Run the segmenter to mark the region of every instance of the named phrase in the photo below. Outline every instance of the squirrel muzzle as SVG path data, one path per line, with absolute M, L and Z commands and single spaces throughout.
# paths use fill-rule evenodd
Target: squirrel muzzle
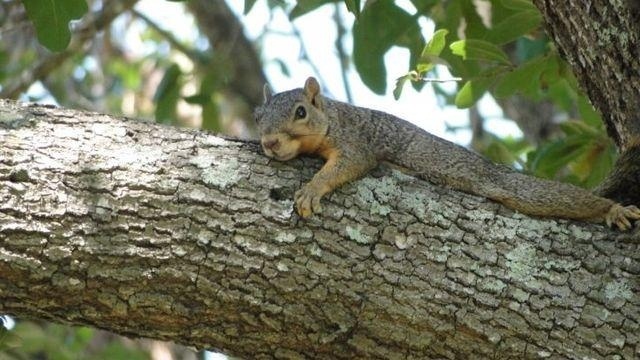
M 299 142 L 287 135 L 282 133 L 277 133 L 275 134 L 267 134 L 262 136 L 261 141 L 261 145 L 265 154 L 269 157 L 281 161 L 286 161 L 295 158 L 299 153 L 300 146 Z

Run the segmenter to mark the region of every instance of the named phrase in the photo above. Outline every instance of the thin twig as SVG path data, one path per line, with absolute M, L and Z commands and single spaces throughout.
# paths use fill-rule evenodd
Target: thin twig
M 346 30 L 342 21 L 340 9 L 341 4 L 337 3 L 334 6 L 335 11 L 334 14 L 334 20 L 336 24 L 337 34 L 335 45 L 339 60 L 341 68 L 341 76 L 346 96 L 349 103 L 353 103 L 353 99 L 347 77 L 347 72 L 349 63 L 349 59 L 343 46 L 342 41 L 346 33 Z
M 298 28 L 292 23 L 291 23 L 293 34 L 298 40 L 300 44 L 301 58 L 307 62 L 311 67 L 316 76 L 319 78 L 321 84 L 328 84 L 322 77 L 320 72 L 317 66 L 312 61 L 306 48 L 305 43 L 302 38 L 302 36 Z
M 134 15 L 142 20 L 151 28 L 159 34 L 168 41 L 171 45 L 173 47 L 184 54 L 194 62 L 200 65 L 204 65 L 204 59 L 199 54 L 199 53 L 191 49 L 186 46 L 181 42 L 170 32 L 162 28 L 155 22 L 150 18 L 136 9 L 132 9 L 131 11 Z
M 421 78 L 417 79 L 417 80 L 425 82 L 444 83 L 447 82 L 458 82 L 463 81 L 463 79 L 458 77 L 454 77 L 454 78 L 443 79 L 439 78 Z

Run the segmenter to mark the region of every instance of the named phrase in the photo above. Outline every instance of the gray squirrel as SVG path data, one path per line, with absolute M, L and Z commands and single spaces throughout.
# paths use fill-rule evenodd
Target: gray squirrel
M 635 206 L 623 206 L 609 199 L 597 196 L 586 190 L 572 185 L 525 175 L 502 165 L 496 165 L 473 152 L 429 133 L 410 123 L 384 112 L 355 106 L 323 97 L 316 78 L 308 77 L 303 88 L 294 89 L 273 95 L 265 85 L 265 103 L 255 109 L 255 116 L 261 135 L 261 145 L 266 155 L 277 160 L 284 161 L 294 158 L 300 154 L 313 154 L 321 156 L 326 162 L 310 181 L 294 194 L 297 213 L 304 218 L 321 211 L 320 198 L 343 184 L 360 177 L 381 162 L 385 161 L 407 169 L 419 177 L 440 185 L 495 200 L 510 208 L 529 215 L 584 220 L 615 225 L 622 230 L 632 228 L 631 221 L 640 218 L 640 210 Z

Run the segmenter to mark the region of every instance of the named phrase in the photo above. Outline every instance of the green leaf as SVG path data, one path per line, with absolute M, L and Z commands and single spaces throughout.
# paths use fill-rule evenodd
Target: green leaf
M 451 51 L 456 55 L 460 56 L 466 60 L 480 60 L 493 61 L 508 65 L 510 62 L 507 56 L 502 49 L 491 43 L 483 40 L 473 39 L 454 41 L 450 46 Z
M 534 4 L 529 0 L 502 0 L 501 3 L 504 7 L 512 10 L 519 11 L 538 11 L 538 10 Z
M 62 51 L 67 47 L 70 41 L 71 35 L 68 24 L 72 20 L 81 18 L 89 10 L 85 0 L 23 0 L 23 2 L 27 15 L 34 25 L 38 40 L 42 45 L 53 51 Z
M 180 97 L 180 83 L 179 79 L 182 74 L 181 70 L 177 64 L 172 64 L 166 71 L 154 95 L 154 102 L 156 103 L 155 116 L 157 122 L 164 123 L 173 123 L 176 119 L 176 109 L 177 103 Z
M 601 128 L 603 124 L 601 117 L 599 113 L 592 105 L 587 97 L 583 94 L 579 94 L 577 101 L 577 108 L 580 116 L 583 121 L 592 127 Z
M 220 114 L 218 104 L 214 101 L 210 101 L 202 106 L 202 129 L 210 130 L 214 132 L 218 132 L 222 131 L 220 120 Z
M 590 139 L 579 136 L 570 136 L 544 145 L 530 155 L 533 157 L 529 160 L 531 170 L 535 175 L 547 178 L 553 178 L 560 170 L 585 153 L 590 143 Z
M 595 141 L 570 167 L 573 172 L 580 179 L 579 184 L 587 188 L 592 188 L 601 183 L 611 170 L 615 159 L 615 150 L 611 143 L 604 147 L 603 144 Z
M 353 28 L 353 58 L 355 67 L 364 83 L 375 93 L 382 94 L 386 91 L 386 71 L 384 63 L 384 54 L 393 46 L 402 46 L 410 49 L 412 62 L 417 61 L 424 43 L 416 17 L 412 16 L 398 6 L 391 0 L 379 0 L 374 2 L 368 2 L 361 13 Z M 416 65 L 412 63 L 411 68 Z
M 502 142 L 494 138 L 487 147 L 483 153 L 493 162 L 507 165 L 511 165 L 516 162 L 516 158 L 515 154 L 508 149 L 503 142 Z
M 461 5 L 462 17 L 461 19 L 464 23 L 464 37 L 471 38 L 483 38 L 489 30 L 485 24 L 482 17 L 479 14 L 478 9 L 475 5 L 476 1 L 470 0 L 461 0 L 463 1 L 458 1 Z
M 576 95 L 574 90 L 569 83 L 565 78 L 556 78 L 556 81 L 549 84 L 545 84 L 547 87 L 547 93 L 549 97 L 553 102 L 557 106 L 563 110 L 568 112 L 573 110 L 575 105 L 575 101 Z M 543 78 L 544 80 L 544 73 Z
M 197 105 L 203 105 L 210 101 L 211 101 L 211 94 L 198 93 L 196 94 L 184 97 L 183 98 L 187 103 Z
M 11 331 L 4 327 L 4 325 L 0 324 L 0 354 L 3 354 L 7 350 L 8 350 L 20 347 L 22 344 L 22 339 L 13 331 Z
M 243 14 L 246 15 L 249 13 L 255 4 L 257 0 L 245 0 L 244 3 L 244 7 Z
M 534 29 L 539 27 L 542 19 L 541 14 L 537 11 L 522 11 L 524 12 L 519 12 L 506 18 L 490 30 L 487 34 L 486 39 L 497 45 L 501 45 L 514 40 L 528 33 Z
M 417 70 L 420 74 L 425 73 L 429 71 L 434 68 L 437 63 L 442 63 L 442 60 L 438 58 L 445 46 L 446 42 L 446 35 L 448 34 L 448 30 L 444 29 L 440 29 L 435 31 L 431 39 L 425 46 L 421 53 L 421 55 L 417 65 Z
M 106 64 L 106 68 L 110 74 L 114 75 L 120 78 L 124 87 L 128 89 L 139 89 L 142 81 L 140 72 L 138 66 L 134 66 L 130 63 L 126 63 L 123 59 L 116 58 Z
M 289 18 L 292 20 L 305 14 L 325 4 L 338 1 L 339 0 L 301 0 L 303 1 L 298 1 L 294 7 L 289 14 Z
M 420 14 L 427 15 L 432 7 L 441 0 L 411 0 L 411 2 L 415 7 Z
M 435 31 L 431 39 L 425 46 L 420 56 L 425 56 L 430 55 L 439 56 L 445 46 L 446 42 L 446 37 L 449 31 L 445 29 L 440 29 Z
M 178 65 L 175 63 L 168 67 L 160 83 L 157 88 L 153 99 L 155 103 L 161 100 L 177 85 L 179 76 L 181 75 L 181 71 Z
M 204 129 L 211 130 L 215 132 L 219 132 L 222 130 L 220 120 L 220 110 L 218 104 L 215 99 L 214 94 L 220 90 L 223 85 L 223 75 L 218 71 L 211 69 L 206 75 L 201 82 L 200 87 L 201 100 L 200 104 L 202 107 L 202 122 L 201 127 Z
M 459 91 L 456 96 L 454 102 L 457 107 L 462 108 L 467 108 L 475 104 L 478 99 L 486 92 L 489 86 L 493 83 L 495 79 L 490 77 L 479 77 L 468 80 Z
M 570 120 L 562 122 L 558 125 L 567 136 L 580 136 L 588 138 L 594 138 L 598 137 L 601 133 L 599 129 L 593 127 L 586 123 L 582 121 L 576 120 Z
M 516 40 L 516 57 L 518 61 L 522 63 L 539 56 L 542 56 L 546 53 L 549 46 L 549 39 L 545 36 L 541 38 L 532 39 L 527 37 L 521 37 Z
M 548 57 L 539 57 L 521 65 L 498 80 L 498 82 L 493 93 L 496 97 L 501 98 L 513 95 L 519 92 L 529 96 L 532 96 L 539 91 L 540 85 L 540 79 L 541 73 L 548 67 Z
M 359 18 L 360 12 L 360 0 L 344 0 L 345 4 L 349 12 L 353 13 L 357 20 Z
M 406 81 L 411 79 L 413 75 L 409 74 L 407 74 L 403 76 L 396 79 L 396 84 L 394 88 L 393 93 L 395 100 L 398 100 L 400 96 Z

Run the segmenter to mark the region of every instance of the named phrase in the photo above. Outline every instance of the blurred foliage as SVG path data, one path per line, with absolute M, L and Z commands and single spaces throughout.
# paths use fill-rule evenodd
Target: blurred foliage
M 27 101 L 53 101 L 63 106 L 87 109 L 114 114 L 122 114 L 135 117 L 152 117 L 163 123 L 185 126 L 202 126 L 209 129 L 222 130 L 215 94 L 220 91 L 225 72 L 223 67 L 209 66 L 211 57 L 205 36 L 200 34 L 190 39 L 179 39 L 144 14 L 137 11 L 126 11 L 115 21 L 92 36 L 93 45 L 75 48 L 67 60 L 49 67 L 47 61 L 55 58 L 58 53 L 68 51 L 72 30 L 79 28 L 78 22 L 100 23 L 99 14 L 104 2 L 93 0 L 52 0 L 43 2 L 39 0 L 16 0 L 0 2 L 0 79 L 4 96 L 17 96 L 5 93 L 14 83 L 20 83 L 22 74 L 46 69 L 44 78 L 38 83 L 41 91 L 30 89 Z M 183 5 L 177 5 L 183 8 L 181 16 L 188 20 L 190 15 Z M 92 15 L 72 22 L 87 13 L 92 8 Z M 207 93 L 196 93 L 197 88 Z
M 150 359 L 149 352 L 136 346 L 132 341 L 124 342 L 122 338 L 104 333 L 87 327 L 72 327 L 50 323 L 46 324 L 27 321 L 18 321 L 14 328 L 10 331 L 0 326 L 0 358 L 8 360 L 17 359 L 70 360 L 93 359 L 97 360 L 108 359 L 119 360 L 145 360 Z M 100 333 L 104 336 L 99 337 L 95 334 Z

